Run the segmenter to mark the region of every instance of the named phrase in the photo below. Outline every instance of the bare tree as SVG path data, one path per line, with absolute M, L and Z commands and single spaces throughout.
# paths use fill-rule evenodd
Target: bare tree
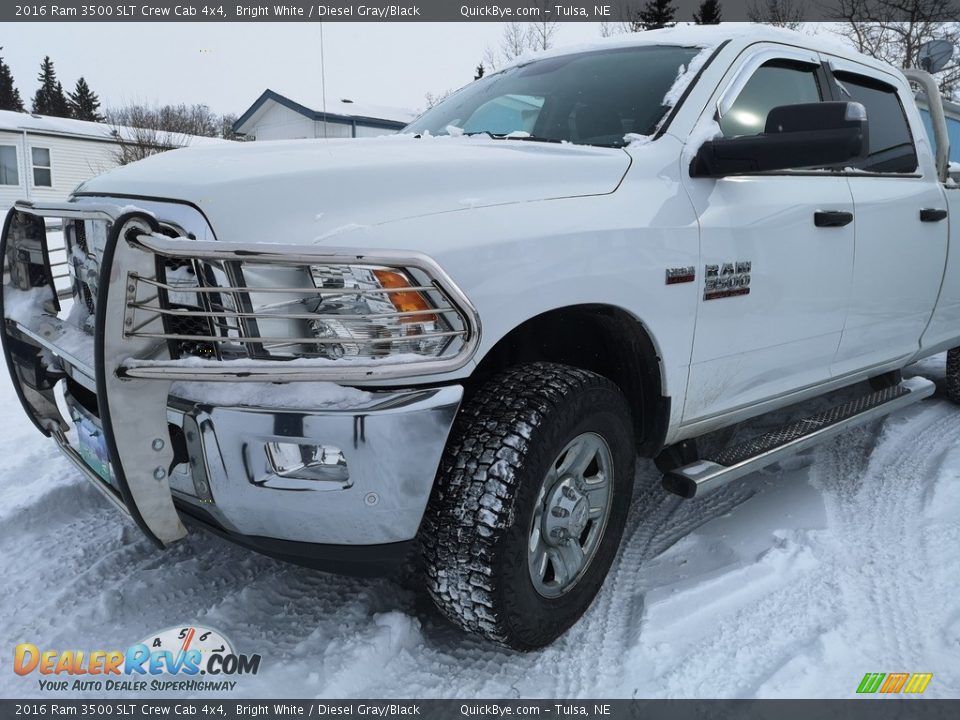
M 559 22 L 555 21 L 542 21 L 544 22 L 529 23 L 527 33 L 527 44 L 528 48 L 535 51 L 546 50 L 553 46 L 555 36 L 559 29 Z
M 747 10 L 747 16 L 752 21 L 793 30 L 798 30 L 802 27 L 805 8 L 802 0 L 751 0 Z
M 220 117 L 221 129 L 219 135 L 222 139 L 237 141 L 243 141 L 248 140 L 246 136 L 238 134 L 234 129 L 238 116 L 229 112 Z
M 209 137 L 221 137 L 223 130 L 223 120 L 207 106 L 203 104 L 188 105 L 184 104 L 150 105 L 142 103 L 132 103 L 124 106 L 110 109 L 106 112 L 107 121 L 112 124 L 144 128 L 183 135 L 191 135 Z
M 201 104 L 190 105 L 184 104 L 152 105 L 141 103 L 131 103 L 120 107 L 108 109 L 105 114 L 107 122 L 113 126 L 113 133 L 117 143 L 113 159 L 119 164 L 124 165 L 164 151 L 188 145 L 192 136 L 236 138 L 231 127 L 236 118 L 231 115 L 221 116 L 214 113 L 208 106 Z
M 629 1 L 622 2 L 619 8 L 620 24 L 622 32 L 640 32 L 646 29 L 640 17 L 643 1 L 639 0 L 639 5 Z
M 483 55 L 482 62 L 493 71 L 496 71 L 501 65 L 499 52 L 488 45 L 485 47 Z
M 504 23 L 500 43 L 498 48 L 487 47 L 484 52 L 483 60 L 484 64 L 494 70 L 528 52 L 546 50 L 553 46 L 556 34 L 559 30 L 560 23 L 555 21 L 546 21 L 534 23 L 520 23 L 516 22 Z
M 843 21 L 839 33 L 852 41 L 861 52 L 891 64 L 905 68 L 919 66 L 919 51 L 923 44 L 932 40 L 945 40 L 960 51 L 960 23 L 956 22 L 957 14 L 957 0 L 839 0 L 835 13 L 835 19 Z M 949 65 L 936 75 L 942 92 L 948 97 L 956 97 L 960 91 L 960 52 L 957 52 Z
M 511 59 L 520 55 L 527 50 L 527 28 L 525 24 L 516 22 L 510 22 L 505 25 L 502 36 L 500 46 L 501 53 L 506 57 Z
M 431 109 L 451 95 L 454 91 L 448 89 L 437 94 L 430 92 L 425 93 L 425 97 L 426 109 Z
M 614 21 L 601 21 L 599 30 L 601 37 L 609 37 L 624 32 L 622 25 L 622 23 Z
M 116 144 L 113 154 L 114 161 L 119 165 L 126 165 L 168 150 L 186 146 L 189 138 L 178 134 L 150 128 L 123 126 L 115 126 L 112 131 Z

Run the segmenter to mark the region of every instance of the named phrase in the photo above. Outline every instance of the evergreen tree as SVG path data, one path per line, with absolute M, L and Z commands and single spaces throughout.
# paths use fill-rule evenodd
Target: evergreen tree
M 53 62 L 49 56 L 45 56 L 41 64 L 41 70 L 37 79 L 41 83 L 34 96 L 32 106 L 32 112 L 37 114 L 64 117 L 70 117 L 70 108 L 63 91 L 62 84 L 57 80 Z
M 641 10 L 637 14 L 639 29 L 646 30 L 653 30 L 673 26 L 676 9 L 672 4 L 670 0 L 648 0 Z
M 63 88 L 62 83 L 58 80 L 53 97 L 53 115 L 58 117 L 69 118 L 73 117 L 71 105 Z
M 475 73 L 474 80 L 479 80 L 484 76 L 485 72 L 485 68 L 482 62 L 477 66 Z
M 0 110 L 9 110 L 22 112 L 24 109 L 21 97 L 14 84 L 13 76 L 9 67 L 3 60 L 2 56 L 0 56 Z
M 69 104 L 72 116 L 77 119 L 98 122 L 102 122 L 104 118 L 98 112 L 100 105 L 99 97 L 89 87 L 83 76 L 78 79 L 74 92 L 69 94 Z
M 719 24 L 721 21 L 721 8 L 718 0 L 703 0 L 698 9 L 693 16 L 695 23 L 700 24 Z

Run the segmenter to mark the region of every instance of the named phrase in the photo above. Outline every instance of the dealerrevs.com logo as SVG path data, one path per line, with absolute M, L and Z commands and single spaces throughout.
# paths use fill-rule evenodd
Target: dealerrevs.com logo
M 139 692 L 144 691 L 209 691 L 220 692 L 233 690 L 237 682 L 223 676 L 255 675 L 259 671 L 261 659 L 259 654 L 237 654 L 232 644 L 220 631 L 200 626 L 179 626 L 150 635 L 124 650 L 69 650 L 43 649 L 32 643 L 19 643 L 14 650 L 14 672 L 22 676 L 38 675 L 39 689 L 45 691 Z

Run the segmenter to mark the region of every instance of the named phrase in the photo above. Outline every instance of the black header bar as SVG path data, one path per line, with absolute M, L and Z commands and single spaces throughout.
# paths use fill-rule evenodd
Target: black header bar
M 145 2 L 105 2 L 94 0 L 37 0 L 33 2 L 9 2 L 5 0 L 0 5 L 0 22 L 321 22 L 347 21 L 352 22 L 543 22 L 547 21 L 624 23 L 636 18 L 636 13 L 644 4 L 643 0 L 601 0 L 594 2 L 559 0 L 499 0 L 495 2 L 448 0 L 326 0 L 319 2 L 288 0 L 276 2 L 242 0 L 231 2 L 184 0 L 149 0 Z M 783 1 L 774 3 L 763 0 L 720 0 L 723 21 L 774 20 L 770 12 L 782 13 L 782 8 L 789 8 L 789 21 L 824 21 L 845 19 L 844 14 L 864 5 L 846 0 Z M 678 22 L 691 22 L 701 0 L 673 0 Z M 960 20 L 960 0 L 945 0 L 935 20 L 952 21 Z M 884 2 L 884 20 L 899 20 L 898 14 L 906 16 L 913 4 Z M 857 17 L 862 21 L 876 18 Z

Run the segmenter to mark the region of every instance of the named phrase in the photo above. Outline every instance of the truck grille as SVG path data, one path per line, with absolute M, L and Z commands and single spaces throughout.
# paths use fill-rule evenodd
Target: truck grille
M 64 236 L 69 272 L 73 280 L 73 295 L 75 300 L 83 304 L 91 321 L 80 324 L 84 330 L 92 334 L 92 317 L 95 313 L 96 297 L 96 280 L 99 265 L 96 254 L 89 246 L 87 231 L 87 225 L 98 221 L 104 226 L 100 229 L 105 235 L 107 231 L 106 223 L 102 221 L 73 220 L 64 223 Z

